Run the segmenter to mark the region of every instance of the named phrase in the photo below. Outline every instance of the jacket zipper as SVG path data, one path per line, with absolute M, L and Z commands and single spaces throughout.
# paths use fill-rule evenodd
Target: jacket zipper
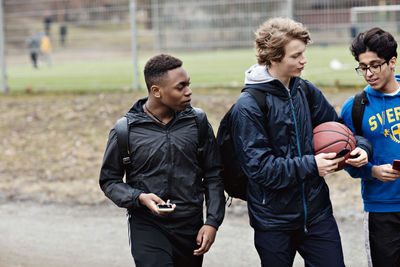
M 300 158 L 302 157 L 298 132 L 297 120 L 296 119 L 293 103 L 291 93 L 288 91 L 290 105 L 292 112 L 294 120 L 296 135 L 297 147 Z M 306 233 L 308 232 L 307 227 L 307 207 L 305 193 L 305 185 L 303 180 L 302 185 L 302 194 L 304 213 L 304 232 Z M 296 84 L 296 83 L 292 86 L 294 87 Z
M 263 194 L 262 203 L 264 206 L 266 203 L 266 194 L 265 190 L 263 190 Z
M 168 174 L 167 183 L 168 181 L 167 190 L 167 199 L 169 199 L 171 195 L 172 184 L 171 186 L 172 180 L 171 176 L 172 170 L 172 164 L 168 164 L 169 166 L 168 170 Z M 166 131 L 167 146 L 168 152 L 168 156 L 172 161 L 172 156 L 170 140 L 170 133 L 168 129 Z

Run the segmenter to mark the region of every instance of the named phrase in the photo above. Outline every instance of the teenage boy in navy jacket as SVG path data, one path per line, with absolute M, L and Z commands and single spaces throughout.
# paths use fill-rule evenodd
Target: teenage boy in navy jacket
M 256 44 L 258 64 L 250 68 L 246 74 L 246 87 L 252 87 L 264 91 L 266 95 L 267 115 L 266 119 L 256 102 L 248 92 L 242 92 L 232 112 L 234 145 L 243 169 L 249 178 L 248 189 L 248 207 L 251 225 L 255 232 L 255 245 L 261 259 L 262 266 L 292 266 L 296 250 L 305 258 L 306 266 L 328 266 L 337 267 L 344 266 L 343 256 L 339 232 L 332 211 L 328 187 L 322 176 L 334 172 L 342 158 L 334 159 L 336 153 L 314 155 L 312 128 L 324 122 L 338 120 L 338 115 L 319 90 L 311 83 L 300 78 L 306 62 L 304 55 L 305 48 L 310 41 L 309 33 L 303 25 L 290 19 L 277 18 L 266 21 L 256 32 Z M 346 162 L 358 167 L 368 162 L 368 155 L 364 149 L 358 147 L 351 153 L 355 158 Z

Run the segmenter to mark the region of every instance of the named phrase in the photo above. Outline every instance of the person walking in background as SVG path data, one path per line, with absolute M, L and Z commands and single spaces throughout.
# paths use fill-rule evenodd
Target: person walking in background
M 50 33 L 52 21 L 52 17 L 50 11 L 46 11 L 43 16 L 43 21 L 44 25 L 45 33 L 47 36 L 50 36 Z
M 52 50 L 50 38 L 42 32 L 39 33 L 40 43 L 40 51 L 41 55 L 49 67 L 52 65 L 51 58 L 51 48 Z
M 32 63 L 34 68 L 38 68 L 38 57 L 40 50 L 40 38 L 37 33 L 32 33 L 27 40 L 27 44 L 29 51 L 30 55 L 30 59 Z
M 232 111 L 232 133 L 235 149 L 244 172 L 249 179 L 247 196 L 250 223 L 254 230 L 254 243 L 261 260 L 262 266 L 292 266 L 297 250 L 304 259 L 306 266 L 330 266 L 335 267 L 344 266 L 344 262 L 340 236 L 336 222 L 333 216 L 328 187 L 323 176 L 334 172 L 343 157 L 335 159 L 336 153 L 314 155 L 313 142 L 313 127 L 328 121 L 338 121 L 338 115 L 318 88 L 310 82 L 299 78 L 307 61 L 304 55 L 307 44 L 311 41 L 308 31 L 302 24 L 286 18 L 274 18 L 267 21 L 257 29 L 255 42 L 258 64 L 251 67 L 246 73 L 245 88 L 252 88 L 265 92 L 266 111 L 261 111 L 252 95 L 245 91 L 241 93 Z M 346 162 L 359 167 L 368 162 L 369 142 L 361 143 L 366 139 L 360 138 L 356 149 L 351 152 L 355 158 Z
M 67 32 L 67 25 L 65 21 L 60 24 L 59 32 L 60 36 L 60 44 L 62 47 L 66 44 L 65 43 Z
M 357 74 L 363 77 L 368 84 L 360 94 L 361 98 L 350 97 L 344 104 L 341 113 L 345 124 L 354 132 L 360 131 L 364 137 L 368 139 L 373 146 L 374 152 L 367 165 L 357 168 L 351 166 L 346 169 L 352 177 L 361 178 L 362 192 L 365 213 L 364 220 L 366 244 L 369 266 L 396 267 L 400 266 L 400 178 L 400 170 L 395 170 L 392 165 L 393 160 L 400 160 L 400 76 L 395 76 L 394 73 L 397 61 L 397 42 L 390 33 L 379 28 L 373 28 L 357 35 L 349 48 L 359 65 L 356 69 Z M 354 108 L 361 100 L 365 102 L 364 111 L 361 112 Z
M 223 181 L 221 177 L 222 165 L 213 131 L 204 112 L 190 106 L 191 97 L 190 78 L 182 65 L 182 61 L 169 55 L 161 54 L 150 59 L 146 64 L 144 74 L 149 96 L 138 100 L 125 116 L 129 125 L 128 141 L 131 158 L 126 166 L 126 184 L 123 180 L 125 168 L 120 153 L 119 144 L 120 140 L 115 128 L 111 130 L 100 173 L 99 183 L 106 196 L 120 207 L 127 208 L 130 238 L 131 252 L 137 267 L 158 266 L 202 266 L 203 254 L 209 250 L 214 241 L 217 230 L 224 217 L 225 201 Z M 207 209 L 205 224 L 203 220 L 203 205 L 204 197 Z M 159 209 L 158 204 L 170 204 L 169 210 Z

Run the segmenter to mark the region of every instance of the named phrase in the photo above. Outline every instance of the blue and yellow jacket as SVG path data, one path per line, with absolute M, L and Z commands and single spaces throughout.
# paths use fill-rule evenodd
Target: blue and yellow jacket
M 365 108 L 362 125 L 363 136 L 370 141 L 374 149 L 374 153 L 368 164 L 360 168 L 348 167 L 346 169 L 353 178 L 361 178 L 362 194 L 365 211 L 372 212 L 400 212 L 400 178 L 392 182 L 383 182 L 371 176 L 372 166 L 386 164 L 392 164 L 393 159 L 400 159 L 400 91 L 395 95 L 385 95 L 373 89 L 368 85 L 363 89 L 366 93 L 369 103 Z M 342 109 L 341 115 L 346 125 L 354 132 L 352 117 L 352 109 L 354 97 L 350 97 L 345 103 Z M 397 81 L 400 82 L 400 76 L 396 76 Z

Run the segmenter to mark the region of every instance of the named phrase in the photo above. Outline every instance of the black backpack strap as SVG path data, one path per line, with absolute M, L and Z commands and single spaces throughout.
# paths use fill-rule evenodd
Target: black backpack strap
M 310 90 L 308 85 L 306 81 L 300 78 L 299 77 L 300 90 L 303 90 L 305 94 L 308 104 L 310 112 L 312 112 L 313 103 L 312 103 L 310 94 L 309 90 Z
M 126 117 L 122 117 L 122 118 L 118 120 L 114 128 L 117 134 L 117 140 L 118 148 L 120 152 L 123 164 L 127 165 L 131 164 L 130 152 L 129 147 L 129 133 L 128 128 L 129 130 L 127 119 Z
M 246 91 L 247 92 L 251 94 L 256 101 L 258 106 L 263 113 L 266 118 L 267 109 L 266 102 L 266 93 L 263 91 L 258 89 L 246 87 L 242 89 L 242 92 Z
M 195 118 L 196 123 L 198 131 L 199 145 L 199 147 L 203 147 L 208 134 L 208 121 L 206 120 L 206 116 L 205 112 L 198 108 L 194 108 L 193 106 L 193 109 L 196 115 Z
M 193 107 L 196 117 L 195 115 L 195 120 L 198 132 L 198 141 L 199 145 L 197 149 L 197 155 L 200 166 L 203 167 L 204 150 L 204 146 L 206 141 L 208 137 L 208 122 L 206 118 L 206 115 L 204 111 L 198 108 Z
M 362 121 L 364 113 L 365 107 L 365 106 L 369 104 L 366 94 L 367 93 L 363 90 L 362 92 L 357 93 L 354 97 L 352 111 L 352 118 L 353 124 L 356 134 L 361 136 L 362 134 Z

